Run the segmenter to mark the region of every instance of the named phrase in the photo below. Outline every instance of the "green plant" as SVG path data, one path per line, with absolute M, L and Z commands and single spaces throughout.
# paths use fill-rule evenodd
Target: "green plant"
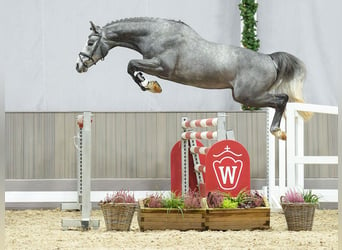
M 165 197 L 161 193 L 157 193 L 150 195 L 143 200 L 144 207 L 153 208 L 166 208 L 170 209 L 174 208 L 182 210 L 183 209 L 201 208 L 201 202 L 202 198 L 198 192 L 190 191 L 188 193 L 183 196 L 183 197 L 172 192 L 169 196 Z
M 303 193 L 303 196 L 304 202 L 309 203 L 315 203 L 315 204 L 319 203 L 319 197 L 315 194 L 312 193 L 312 190 L 306 190 L 308 191 L 303 191 L 302 195 Z
M 243 22 L 243 29 L 241 35 L 242 35 L 241 44 L 246 48 L 256 51 L 258 51 L 258 50 L 260 46 L 260 41 L 257 37 L 257 22 L 255 16 L 257 12 L 258 4 L 255 0 L 242 0 L 240 4 L 239 5 L 240 15 Z M 246 105 L 242 105 L 242 110 L 252 110 L 250 111 L 258 110 L 259 108 Z
M 176 194 L 172 193 L 171 193 L 170 197 L 165 198 L 162 202 L 163 203 L 163 207 L 166 208 L 173 209 L 171 208 L 183 209 L 184 207 L 184 202 L 181 196 L 177 196 Z
M 157 193 L 150 195 L 143 200 L 144 207 L 155 208 L 164 208 L 173 209 L 171 208 L 183 209 L 184 207 L 184 199 L 180 196 L 176 195 L 175 193 L 171 193 L 169 197 L 164 197 L 162 193 Z
M 135 193 L 124 190 L 119 190 L 121 191 L 116 191 L 111 194 L 106 194 L 106 195 L 104 199 L 99 202 L 103 204 L 110 203 L 136 203 L 135 196 L 134 198 L 134 194 Z
M 225 197 L 222 204 L 222 208 L 238 208 L 238 202 L 233 200 L 234 199 L 232 199 Z

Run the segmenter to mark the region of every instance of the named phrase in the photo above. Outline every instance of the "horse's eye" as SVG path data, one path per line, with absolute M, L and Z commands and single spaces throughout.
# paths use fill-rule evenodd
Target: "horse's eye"
M 88 46 L 93 46 L 94 45 L 94 41 L 88 41 Z

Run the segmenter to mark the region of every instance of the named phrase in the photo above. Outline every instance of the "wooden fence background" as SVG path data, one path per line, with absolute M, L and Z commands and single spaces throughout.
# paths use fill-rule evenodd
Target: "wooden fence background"
M 170 178 L 169 154 L 172 147 L 179 138 L 182 130 L 180 123 L 182 115 L 194 119 L 216 117 L 216 113 L 133 113 L 94 113 L 94 120 L 92 126 L 92 178 Z M 77 133 L 76 116 L 80 113 L 23 113 L 6 113 L 6 179 L 61 179 L 76 178 L 76 153 L 73 143 L 73 137 Z M 246 147 L 250 155 L 251 163 L 251 178 L 266 178 L 266 114 L 263 110 L 255 112 L 233 112 L 227 113 L 227 129 L 232 129 L 235 134 L 235 138 Z M 305 124 L 305 155 L 337 155 L 337 116 L 318 114 Z M 337 166 L 329 167 L 320 165 L 305 167 L 305 176 L 309 178 L 337 178 Z

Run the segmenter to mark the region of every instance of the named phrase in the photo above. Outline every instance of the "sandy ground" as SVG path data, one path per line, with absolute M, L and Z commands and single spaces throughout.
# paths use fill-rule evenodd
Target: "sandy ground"
M 131 231 L 127 232 L 106 231 L 102 213 L 100 209 L 92 212 L 92 219 L 100 219 L 100 228 L 97 230 L 92 230 L 84 232 L 73 230 L 69 230 L 63 231 L 61 225 L 61 218 L 80 218 L 80 212 L 63 212 L 58 209 L 54 210 L 23 210 L 19 211 L 7 210 L 5 219 L 6 227 L 6 241 L 5 249 L 93 249 L 208 249 L 212 250 L 217 249 L 292 249 L 338 249 L 338 214 L 337 210 L 316 210 L 313 229 L 312 231 L 293 232 L 288 231 L 283 213 L 271 213 L 271 229 L 262 231 L 258 230 L 252 231 L 207 231 L 203 232 L 191 231 L 182 232 L 174 230 L 162 231 L 154 231 L 140 232 L 136 217 L 136 213 L 132 223 Z

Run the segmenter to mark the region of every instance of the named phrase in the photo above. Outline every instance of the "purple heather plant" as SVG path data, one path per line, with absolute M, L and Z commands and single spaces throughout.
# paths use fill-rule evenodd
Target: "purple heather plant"
M 233 197 L 226 193 L 218 192 L 220 191 L 212 192 L 208 193 L 207 201 L 209 209 L 210 208 L 246 208 L 265 207 L 266 205 L 263 197 L 259 192 L 255 191 L 249 191 L 241 190 L 237 196 Z
M 250 208 L 261 207 L 265 207 L 266 205 L 263 196 L 257 191 L 251 191 L 249 192 L 243 192 L 241 199 L 238 206 L 240 208 Z M 239 194 L 238 197 L 240 194 L 239 192 Z
M 319 196 L 316 196 L 318 195 L 312 193 L 312 190 L 308 190 L 300 192 L 293 188 L 294 189 L 289 189 L 285 194 L 284 196 L 281 196 L 281 202 L 284 203 L 310 203 L 319 204 Z
M 188 209 L 195 208 L 201 208 L 201 199 L 202 199 L 199 193 L 194 191 L 192 191 L 190 190 L 184 197 L 184 208 Z
M 218 191 L 213 191 L 215 192 L 209 192 L 207 196 L 207 203 L 209 208 L 218 208 L 222 207 L 222 204 L 224 199 L 224 195 L 223 193 Z
M 303 196 L 303 194 L 299 192 L 294 189 L 290 189 L 284 194 L 286 195 L 281 197 L 281 202 L 286 203 L 301 203 L 305 202 Z
M 156 193 L 154 194 L 153 194 L 143 200 L 144 207 L 153 208 L 162 208 L 163 206 L 163 195 L 160 193 Z
M 121 191 L 116 191 L 111 194 L 106 194 L 106 195 L 105 199 L 100 201 L 100 203 L 106 204 L 107 203 L 136 203 L 135 197 L 133 192 L 131 192 L 124 190 L 119 190 Z
M 174 208 L 181 209 L 185 208 L 186 209 L 201 208 L 201 197 L 199 193 L 194 191 L 189 191 L 188 193 L 183 196 L 180 196 L 174 193 L 171 193 L 170 196 L 164 197 L 163 194 L 159 193 L 152 194 L 147 197 L 143 200 L 144 207 L 153 208 L 167 208 L 169 209 Z

